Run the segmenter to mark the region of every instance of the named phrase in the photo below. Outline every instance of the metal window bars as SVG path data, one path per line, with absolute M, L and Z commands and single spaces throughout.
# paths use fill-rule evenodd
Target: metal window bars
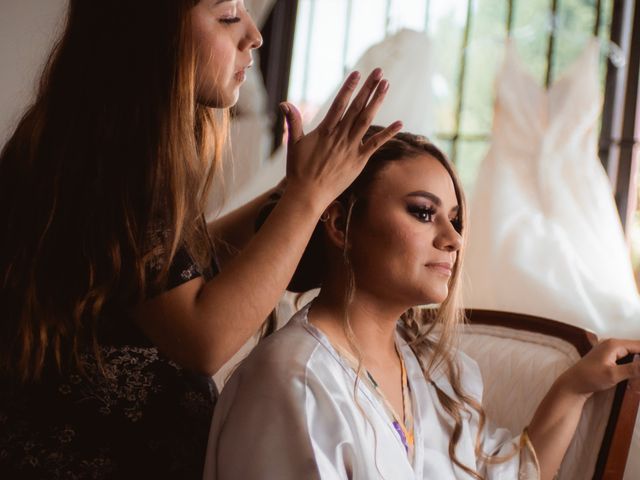
M 617 68 L 608 60 L 604 90 L 604 101 L 600 142 L 600 155 L 615 188 L 616 199 L 624 225 L 629 215 L 631 193 L 630 184 L 634 185 L 636 141 L 638 134 L 636 101 L 638 97 L 638 66 L 640 62 L 640 49 L 635 42 L 640 35 L 640 6 L 636 6 L 634 0 L 585 0 L 585 4 L 593 4 L 593 26 L 589 33 L 598 36 L 605 33 L 616 44 L 620 45 L 628 60 L 626 68 Z M 468 51 L 474 20 L 473 9 L 478 0 L 466 0 L 466 17 L 462 32 L 461 48 L 458 59 L 452 130 L 436 132 L 435 139 L 451 143 L 450 154 L 451 160 L 456 164 L 459 160 L 458 155 L 461 142 L 489 142 L 490 132 L 463 132 L 461 120 L 465 109 L 465 80 L 469 73 L 467 65 Z M 549 0 L 548 8 L 551 21 L 546 42 L 545 74 L 544 79 L 547 88 L 553 80 L 554 63 L 557 52 L 557 38 L 560 31 L 557 19 L 562 6 L 562 0 Z M 345 35 L 341 60 L 343 72 L 347 72 L 348 51 L 351 35 L 351 21 L 354 14 L 354 0 L 344 0 Z M 513 32 L 516 10 L 523 0 L 506 0 L 505 28 L 508 36 Z M 307 45 L 312 41 L 315 27 L 315 11 L 316 3 L 323 0 L 310 0 L 308 22 L 297 24 L 305 29 Z M 392 13 L 394 0 L 385 0 L 385 17 L 384 22 L 385 36 L 392 33 Z M 303 102 L 308 97 L 310 60 L 307 55 L 304 68 L 302 92 Z M 434 3 L 429 0 L 425 0 L 424 30 L 428 32 Z M 608 7 L 612 9 L 606 17 L 603 10 Z M 605 18 L 611 21 L 610 25 L 604 25 Z

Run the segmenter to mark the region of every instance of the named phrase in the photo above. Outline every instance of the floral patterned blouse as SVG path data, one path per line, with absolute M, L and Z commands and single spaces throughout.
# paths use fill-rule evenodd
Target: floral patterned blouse
M 52 369 L 44 374 L 40 382 L 25 386 L 0 378 L 0 479 L 86 479 L 171 478 L 182 479 L 201 478 L 209 426 L 216 396 L 215 386 L 210 378 L 188 372 L 169 360 L 127 319 L 117 323 L 100 337 L 105 372 L 100 372 L 94 356 L 90 352 L 82 355 L 87 370 L 84 376 L 76 374 L 60 375 Z M 172 288 L 203 274 L 185 251 L 179 251 L 170 270 L 168 287 Z

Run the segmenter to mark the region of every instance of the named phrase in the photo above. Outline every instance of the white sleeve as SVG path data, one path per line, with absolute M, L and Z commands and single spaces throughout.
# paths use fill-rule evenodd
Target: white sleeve
M 476 470 L 488 480 L 536 480 L 540 478 L 538 461 L 533 447 L 525 430 L 520 434 L 514 437 L 507 429 L 495 427 L 490 420 L 486 419 L 481 435 L 482 443 L 482 453 L 476 457 Z M 483 384 L 480 370 L 476 362 L 464 354 L 460 354 L 461 364 L 461 374 L 464 391 L 476 398 L 482 405 Z M 471 423 L 472 436 L 475 441 L 478 426 L 477 421 L 477 416 L 474 412 L 474 419 Z
M 301 375 L 293 374 L 281 375 L 274 370 L 272 376 L 266 368 L 251 368 L 238 370 L 225 387 L 216 406 L 209 437 L 204 474 L 205 480 L 255 480 L 269 478 L 281 480 L 345 480 L 350 478 L 351 443 L 340 437 L 341 433 L 350 431 L 331 399 L 331 392 L 317 379 L 305 371 Z
M 520 435 L 513 437 L 508 430 L 501 428 L 495 429 L 488 425 L 483 430 L 483 449 L 488 458 L 478 457 L 476 466 L 479 472 L 488 480 L 538 480 L 540 477 L 538 461 L 532 445 L 525 430 Z

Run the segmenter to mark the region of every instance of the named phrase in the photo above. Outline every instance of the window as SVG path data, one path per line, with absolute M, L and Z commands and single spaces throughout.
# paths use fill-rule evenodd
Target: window
M 466 188 L 472 190 L 478 167 L 486 152 L 490 139 L 494 97 L 493 84 L 502 57 L 501 53 L 508 31 L 514 39 L 521 57 L 541 85 L 548 84 L 577 58 L 591 36 L 596 32 L 605 42 L 609 37 L 613 0 L 449 0 L 445 2 L 424 0 L 299 0 L 288 98 L 301 107 L 305 118 L 310 118 L 338 86 L 348 71 L 367 48 L 402 28 L 426 31 L 432 39 L 436 51 L 442 53 L 434 58 L 436 75 L 432 87 L 436 101 L 434 142 L 447 152 L 457 166 Z M 604 47 L 601 62 L 603 91 L 608 51 Z

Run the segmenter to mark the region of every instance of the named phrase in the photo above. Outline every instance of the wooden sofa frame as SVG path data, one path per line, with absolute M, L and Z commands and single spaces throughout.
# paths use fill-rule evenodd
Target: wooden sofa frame
M 640 395 L 627 388 L 627 382 L 622 382 L 617 386 L 603 439 L 600 447 L 593 478 L 595 480 L 622 480 L 628 456 L 640 400 Z M 583 329 L 544 318 L 510 312 L 475 309 L 466 309 L 466 316 L 470 324 L 499 326 L 538 333 L 562 339 L 572 344 L 582 356 L 586 355 L 598 341 L 597 336 L 593 333 Z M 625 363 L 632 360 L 631 355 L 622 359 L 617 363 Z

